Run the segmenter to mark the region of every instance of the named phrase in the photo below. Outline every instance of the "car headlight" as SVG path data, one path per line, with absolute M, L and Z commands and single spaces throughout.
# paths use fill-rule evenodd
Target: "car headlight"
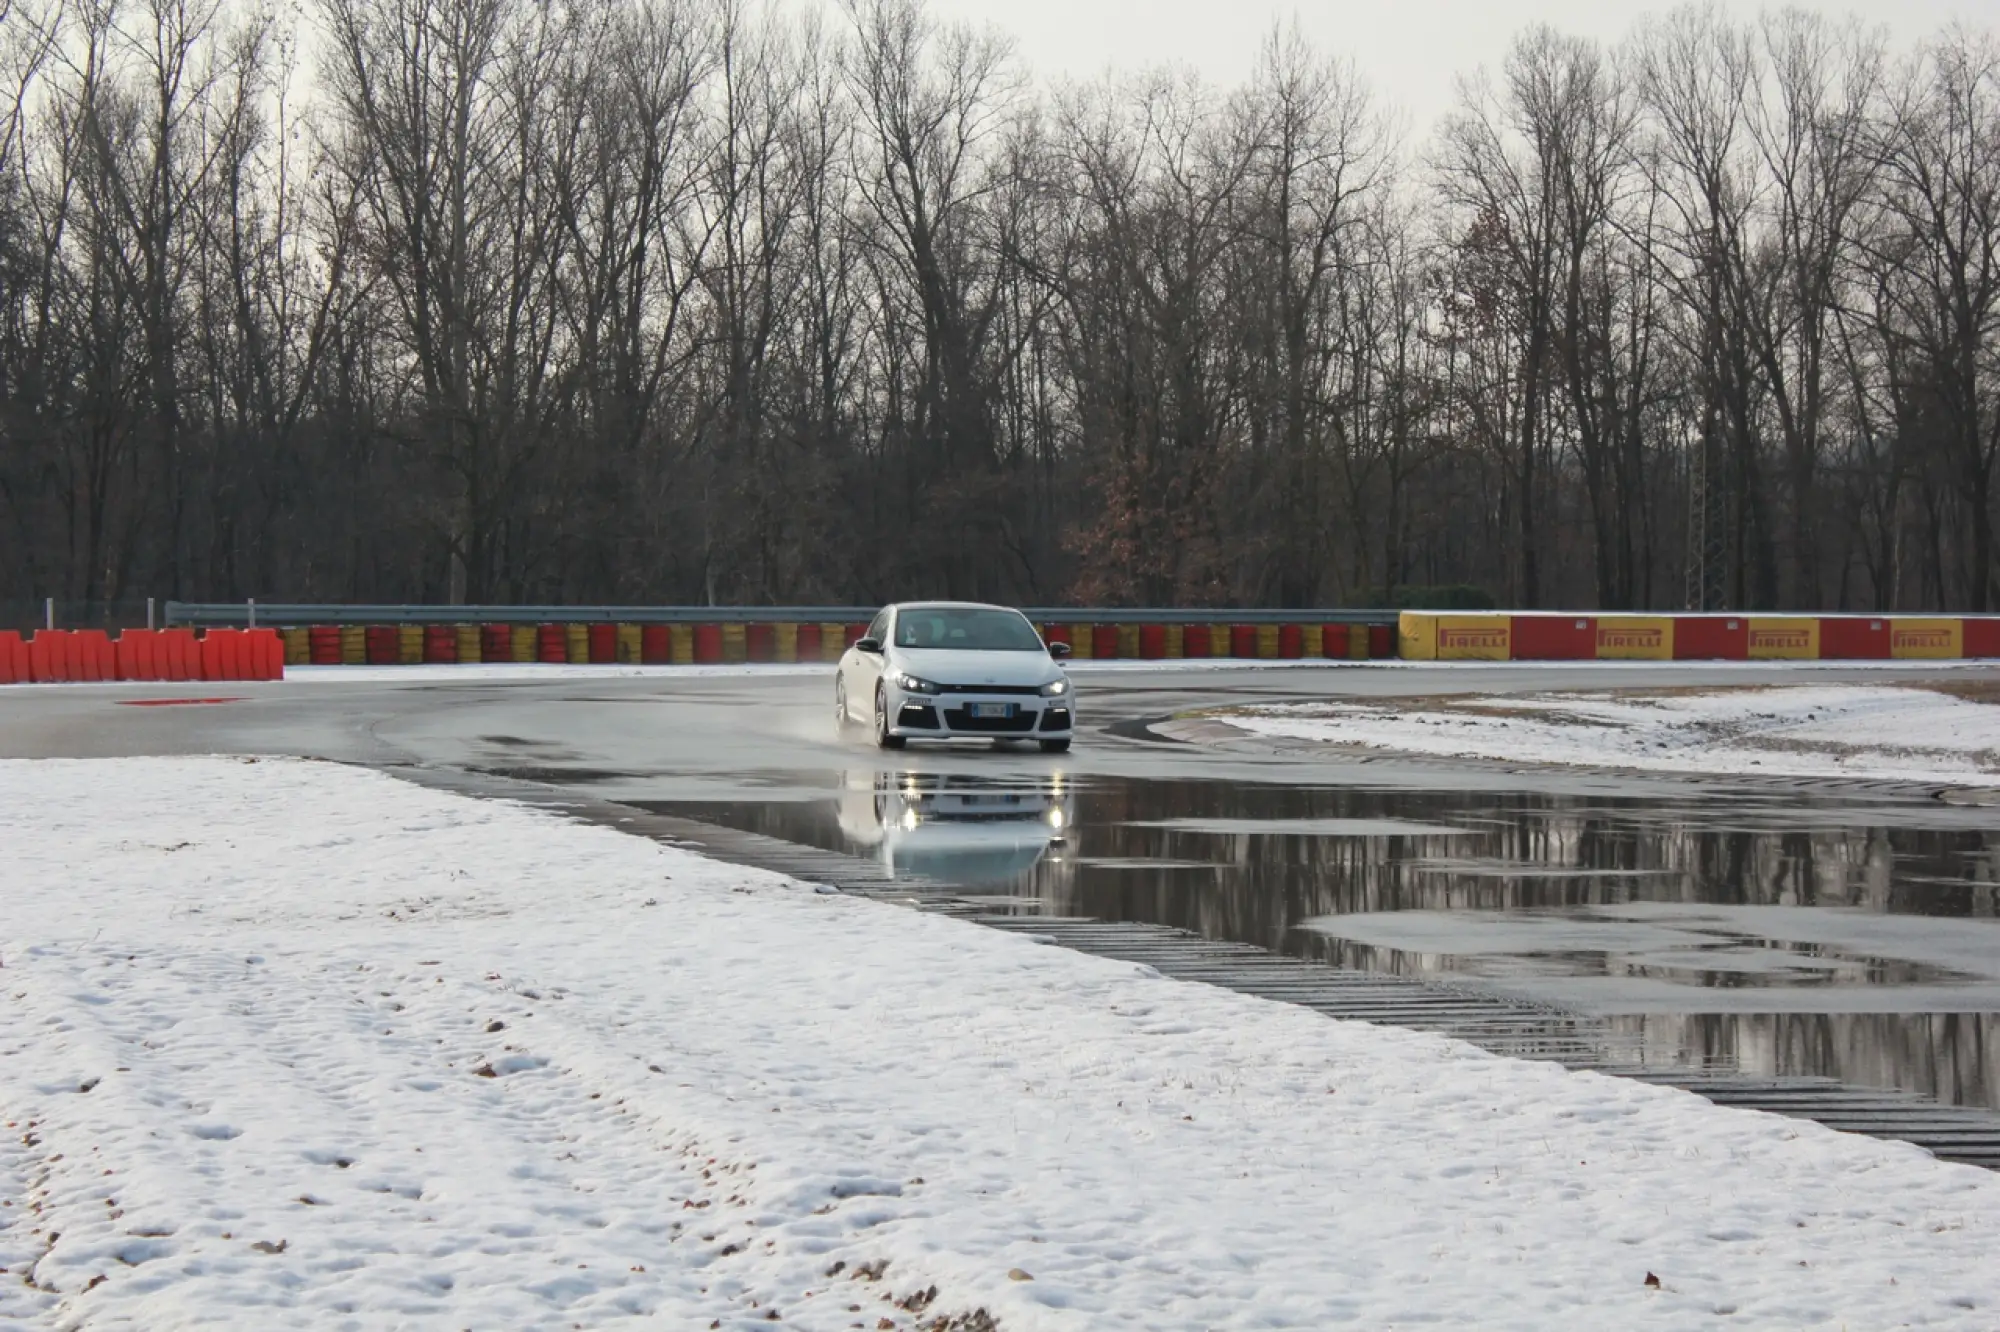
M 908 673 L 898 671 L 892 677 L 894 683 L 905 692 L 917 694 L 937 694 L 940 688 L 934 683 Z
M 1066 695 L 1070 686 L 1069 681 L 1065 678 L 1060 678 L 1042 686 L 1040 692 L 1043 697 L 1056 697 Z

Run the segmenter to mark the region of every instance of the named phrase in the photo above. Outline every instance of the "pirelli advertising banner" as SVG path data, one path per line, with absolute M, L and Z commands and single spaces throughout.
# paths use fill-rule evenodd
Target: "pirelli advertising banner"
M 1674 656 L 1674 620 L 1665 616 L 1599 616 L 1596 625 L 1596 657 L 1601 660 L 1672 660 Z
M 1399 618 L 1399 647 L 1402 658 L 1416 660 L 1509 660 L 1511 655 L 1511 617 L 1506 615 L 1461 615 L 1426 612 L 1403 612 Z
M 1749 618 L 1747 657 L 1752 660 L 1817 660 L 1820 654 L 1820 623 L 1817 617 L 1753 617 Z
M 1897 617 L 1890 620 L 1890 654 L 1892 658 L 1911 659 L 1937 659 L 1958 658 L 1964 655 L 1964 621 L 1959 618 L 1909 618 Z

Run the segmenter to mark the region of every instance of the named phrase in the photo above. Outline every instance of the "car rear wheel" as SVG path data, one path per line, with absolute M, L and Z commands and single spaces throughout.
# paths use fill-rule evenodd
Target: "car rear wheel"
M 1060 738 L 1058 739 L 1045 739 L 1040 741 L 1041 750 L 1046 753 L 1058 753 L 1067 752 L 1071 746 L 1071 738 Z
M 905 737 L 890 734 L 885 691 L 879 684 L 875 696 L 875 737 L 878 747 L 885 749 L 901 749 L 905 747 Z

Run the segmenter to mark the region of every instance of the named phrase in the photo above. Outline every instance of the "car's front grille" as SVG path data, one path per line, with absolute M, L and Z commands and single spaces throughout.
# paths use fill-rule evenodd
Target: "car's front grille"
M 1027 696 L 1039 695 L 1041 686 L 1033 686 L 963 684 L 940 684 L 937 690 L 942 694 L 1022 695 Z
M 973 717 L 969 709 L 946 709 L 943 715 L 948 726 L 955 731 L 994 733 L 1023 733 L 1032 731 L 1036 724 L 1037 713 L 1033 711 L 1021 711 L 1011 718 Z

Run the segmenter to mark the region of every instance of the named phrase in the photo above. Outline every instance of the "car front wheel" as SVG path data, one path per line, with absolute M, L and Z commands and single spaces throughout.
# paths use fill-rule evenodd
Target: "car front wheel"
M 903 749 L 907 738 L 891 734 L 885 691 L 879 684 L 875 696 L 875 737 L 878 747 L 885 749 Z
M 848 705 L 844 675 L 837 675 L 836 683 L 835 716 L 837 730 L 843 732 L 852 728 L 854 724 Z

